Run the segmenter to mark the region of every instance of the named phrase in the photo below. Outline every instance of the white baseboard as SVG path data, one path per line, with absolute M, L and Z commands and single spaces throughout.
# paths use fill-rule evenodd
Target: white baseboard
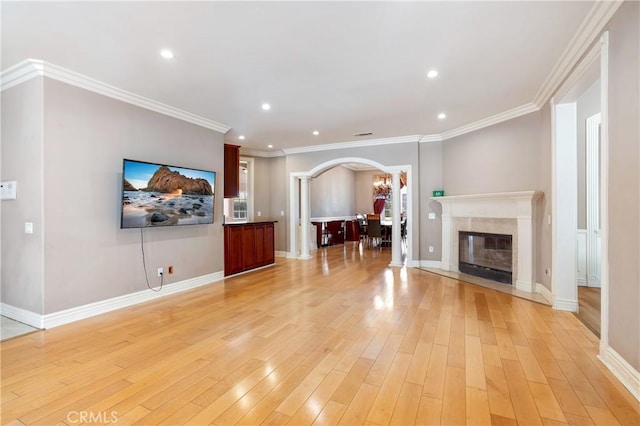
M 531 293 L 532 291 L 533 293 L 533 287 L 531 283 L 524 282 L 516 279 L 515 288 L 518 290 Z
M 612 348 L 609 346 L 600 349 L 599 358 L 607 367 L 629 391 L 633 395 L 636 400 L 640 401 L 640 373 L 636 370 Z
M 286 254 L 286 258 L 291 259 L 297 259 L 297 257 L 298 257 L 296 253 L 291 252 L 287 252 Z
M 287 257 L 287 252 L 285 251 L 275 251 L 275 257 Z
M 565 299 L 555 298 L 552 305 L 553 309 L 572 312 L 578 312 L 578 300 Z
M 27 310 L 3 303 L 0 306 L 0 314 L 4 316 L 27 325 L 40 329 L 44 329 L 43 315 L 38 314 Z
M 219 281 L 224 279 L 224 272 L 217 272 L 165 285 L 159 293 L 148 289 L 137 292 L 80 306 L 44 315 L 37 314 L 7 305 L 2 303 L 2 314 L 8 317 L 40 329 L 48 329 L 133 305 L 149 301 Z
M 536 287 L 536 293 L 540 294 L 549 304 L 553 305 L 554 301 L 553 300 L 553 296 L 549 289 L 548 289 L 542 284 L 537 282 Z
M 419 262 L 419 266 L 421 267 L 430 268 L 441 269 L 441 261 L 429 260 L 420 260 Z
M 406 260 L 406 266 L 410 268 L 417 268 L 421 266 L 420 261 L 411 260 L 413 261 Z

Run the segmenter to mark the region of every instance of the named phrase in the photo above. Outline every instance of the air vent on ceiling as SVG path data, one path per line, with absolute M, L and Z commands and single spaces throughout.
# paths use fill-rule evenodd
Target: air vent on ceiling
M 374 134 L 371 132 L 362 132 L 364 133 L 360 133 L 354 134 L 355 137 L 359 137 L 368 136 Z

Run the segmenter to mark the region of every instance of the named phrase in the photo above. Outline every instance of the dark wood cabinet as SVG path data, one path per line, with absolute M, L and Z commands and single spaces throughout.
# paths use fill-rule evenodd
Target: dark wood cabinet
M 360 241 L 360 234 L 359 225 L 357 220 L 349 220 L 345 222 L 345 229 L 346 227 L 345 234 L 346 234 L 345 239 L 347 241 Z
M 317 239 L 317 243 L 318 247 L 342 244 L 344 243 L 344 221 L 330 221 L 326 222 L 312 222 L 312 224 L 316 225 Z
M 240 146 L 227 144 L 224 144 L 224 198 L 237 198 L 239 195 L 240 181 L 240 165 L 239 167 L 240 159 Z
M 225 262 L 225 276 L 226 276 L 275 263 L 275 245 L 274 240 L 275 234 L 275 229 L 274 222 L 260 222 L 258 223 L 236 224 L 227 224 L 224 228 Z

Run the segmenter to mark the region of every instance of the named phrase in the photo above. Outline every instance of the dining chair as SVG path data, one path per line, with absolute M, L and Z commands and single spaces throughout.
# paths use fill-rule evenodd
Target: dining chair
M 360 241 L 362 242 L 366 242 L 368 237 L 367 236 L 367 224 L 365 216 L 362 214 L 356 214 L 356 218 L 358 222 L 360 237 Z
M 382 245 L 382 230 L 380 222 L 380 214 L 367 214 L 367 241 L 369 246 L 377 242 L 377 244 L 380 248 Z

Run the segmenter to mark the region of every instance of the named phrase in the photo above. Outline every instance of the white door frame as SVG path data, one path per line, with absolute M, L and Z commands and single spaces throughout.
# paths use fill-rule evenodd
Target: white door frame
M 573 208 L 564 209 L 565 197 L 571 197 L 572 185 L 562 185 L 563 169 L 566 165 L 559 161 L 565 147 L 560 146 L 556 118 L 556 109 L 562 105 L 561 99 L 566 96 L 588 69 L 599 60 L 600 66 L 601 114 L 601 139 L 600 160 L 601 188 L 600 201 L 602 246 L 601 251 L 601 321 L 600 356 L 602 356 L 608 347 L 608 327 L 609 309 L 608 296 L 609 282 L 608 237 L 609 233 L 608 218 L 609 143 L 608 132 L 609 122 L 608 115 L 608 32 L 605 32 L 570 75 L 551 100 L 552 120 L 552 188 L 552 292 L 555 309 L 575 311 L 577 307 L 577 289 L 575 275 L 573 281 L 556 273 L 559 267 L 562 273 L 562 265 L 575 265 L 576 227 L 569 229 L 565 228 L 576 220 L 577 200 L 573 201 Z M 568 232 L 574 233 L 574 238 L 569 238 L 568 242 L 563 243 L 558 240 Z M 575 300 L 566 300 L 562 297 L 556 300 L 557 296 L 571 294 L 576 293 Z M 565 243 L 570 248 L 566 252 L 558 246 Z M 577 268 L 571 268 L 574 273 Z

